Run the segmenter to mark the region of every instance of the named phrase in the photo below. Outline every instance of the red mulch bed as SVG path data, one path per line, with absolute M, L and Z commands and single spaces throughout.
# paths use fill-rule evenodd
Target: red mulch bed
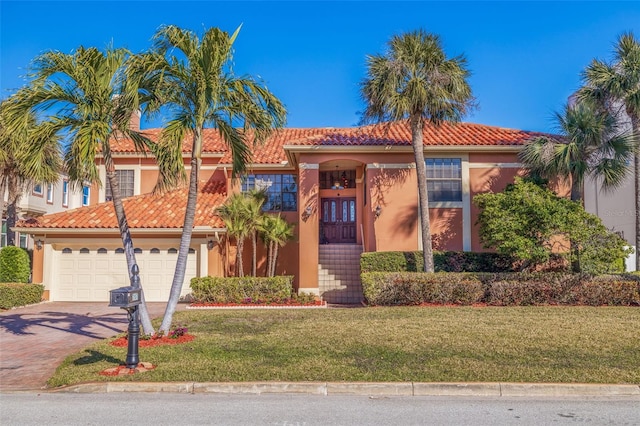
M 165 345 L 172 345 L 184 343 L 189 342 L 195 339 L 194 335 L 186 334 L 176 338 L 167 337 L 165 336 L 160 338 L 156 337 L 149 339 L 139 339 L 139 347 L 151 347 Z M 109 343 L 113 346 L 120 347 L 125 347 L 128 345 L 128 341 L 126 337 L 120 337 Z

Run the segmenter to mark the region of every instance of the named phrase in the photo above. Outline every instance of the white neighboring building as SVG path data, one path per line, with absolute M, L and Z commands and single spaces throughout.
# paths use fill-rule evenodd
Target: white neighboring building
M 17 220 L 33 218 L 45 214 L 59 212 L 83 206 L 84 205 L 89 205 L 90 199 L 90 187 L 84 187 L 81 191 L 72 189 L 65 175 L 61 175 L 59 181 L 54 184 L 48 184 L 36 185 L 32 190 L 28 190 L 24 192 L 17 207 Z M 15 245 L 24 248 L 32 249 L 35 243 L 29 235 L 16 232 L 15 239 Z M 4 247 L 7 243 L 7 234 L 6 217 L 6 196 L 5 199 L 5 211 L 2 212 L 2 225 L 0 237 L 0 247 Z
M 623 238 L 635 249 L 635 195 L 633 173 L 633 165 L 630 163 L 631 171 L 623 185 L 616 189 L 608 191 L 602 190 L 601 180 L 587 178 L 584 183 L 583 196 L 585 210 L 600 217 L 606 227 L 617 233 Z M 617 112 L 618 117 L 626 130 L 630 131 L 631 127 L 630 120 L 624 109 L 620 107 Z M 627 257 L 626 266 L 627 271 L 636 271 L 635 253 Z

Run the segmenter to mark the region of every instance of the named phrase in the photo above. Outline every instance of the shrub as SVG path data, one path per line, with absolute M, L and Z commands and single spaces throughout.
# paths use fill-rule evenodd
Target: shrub
M 402 272 L 370 272 L 362 274 L 362 283 L 365 298 L 370 305 L 415 305 L 427 303 L 469 305 L 475 303 L 486 303 L 492 305 L 501 306 L 554 305 L 620 305 L 627 306 L 640 305 L 640 279 L 634 276 L 626 275 L 604 276 L 593 278 L 589 275 L 564 273 L 437 273 L 433 274 Z
M 370 305 L 416 305 L 424 303 L 451 304 L 469 305 L 481 301 L 484 293 L 482 282 L 472 274 L 460 274 L 438 273 L 433 274 L 404 272 L 396 273 L 372 272 L 362 274 L 361 279 L 365 298 Z
M 640 305 L 640 283 L 635 279 L 630 281 L 616 276 L 604 276 L 591 280 L 582 282 L 581 285 L 573 288 L 571 294 L 571 301 L 575 304 L 598 306 L 602 305 L 619 306 L 623 306 Z
M 0 282 L 5 283 L 25 283 L 29 282 L 30 270 L 30 264 L 28 252 L 21 248 L 13 246 L 6 246 L 0 250 Z
M 8 283 L 0 283 L 0 309 L 8 309 L 14 307 L 23 306 L 41 302 L 44 290 L 44 286 L 40 284 Z
M 293 276 L 259 277 L 209 277 L 195 278 L 191 280 L 192 295 L 195 301 L 202 303 L 277 303 L 292 298 L 293 283 Z
M 444 252 L 434 252 L 434 266 L 436 272 L 507 272 L 512 270 L 512 261 L 510 257 L 496 253 L 480 252 L 466 252 L 446 251 Z M 423 268 L 423 262 L 422 251 L 414 251 L 410 252 L 378 252 L 362 253 L 361 258 L 361 272 L 420 272 Z

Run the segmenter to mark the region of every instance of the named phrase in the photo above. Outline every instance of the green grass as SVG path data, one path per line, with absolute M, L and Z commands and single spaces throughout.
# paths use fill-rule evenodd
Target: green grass
M 90 381 L 120 380 L 141 381 L 409 381 L 433 382 L 468 381 L 627 383 L 640 384 L 640 308 L 598 307 L 519 307 L 497 308 L 451 307 L 398 307 L 392 308 L 285 310 L 184 311 L 176 314 L 174 323 L 187 326 L 196 339 L 186 344 L 140 349 L 140 359 L 158 366 L 153 371 L 120 378 L 99 376 L 100 371 L 124 362 L 127 348 L 115 348 L 103 340 L 67 358 L 48 382 L 51 387 Z

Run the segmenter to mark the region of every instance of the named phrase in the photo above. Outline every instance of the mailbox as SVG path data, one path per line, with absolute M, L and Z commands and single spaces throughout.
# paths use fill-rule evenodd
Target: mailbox
M 134 307 L 138 306 L 141 302 L 141 289 L 132 286 L 128 286 L 110 290 L 110 302 L 109 306 L 114 307 L 119 307 L 125 309 Z

